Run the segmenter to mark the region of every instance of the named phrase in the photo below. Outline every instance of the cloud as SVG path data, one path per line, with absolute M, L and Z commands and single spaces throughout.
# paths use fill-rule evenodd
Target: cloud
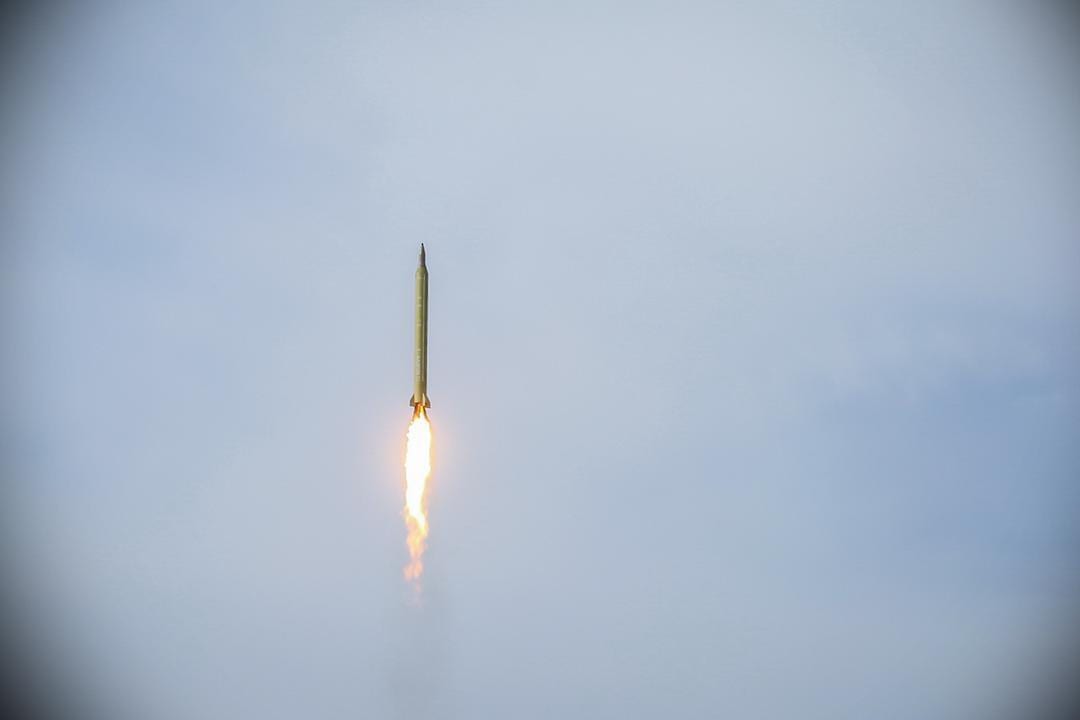
M 18 105 L 5 113 L 6 289 L 11 300 L 6 382 L 14 389 L 4 432 L 17 470 L 8 484 L 11 584 L 40 641 L 121 717 L 535 716 L 984 717 L 986 702 L 1022 698 L 1071 639 L 1077 418 L 1076 174 L 1076 93 L 1064 75 L 1062 37 L 1036 12 L 912 3 L 900 8 L 776 3 L 734 10 L 690 3 L 674 7 L 419 5 L 100 7 L 56 16 L 28 61 Z M 401 450 L 409 411 L 411 276 L 418 242 L 428 242 L 431 273 L 431 384 L 436 450 L 428 604 L 419 612 L 404 608 Z

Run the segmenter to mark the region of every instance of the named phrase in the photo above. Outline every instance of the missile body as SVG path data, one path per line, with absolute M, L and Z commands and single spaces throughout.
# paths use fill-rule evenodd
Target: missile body
M 421 244 L 419 263 L 415 277 L 416 297 L 415 326 L 414 377 L 414 391 L 409 403 L 414 409 L 414 415 L 418 415 L 426 408 L 430 407 L 430 400 L 427 393 L 427 369 L 428 365 L 427 346 L 428 298 L 428 274 L 426 266 L 426 256 L 423 244 Z

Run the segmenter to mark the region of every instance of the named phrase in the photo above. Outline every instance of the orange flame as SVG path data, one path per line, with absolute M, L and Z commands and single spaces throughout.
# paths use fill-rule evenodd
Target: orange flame
M 431 472 L 431 428 L 424 408 L 419 408 L 408 429 L 405 464 L 406 477 L 405 500 L 405 515 L 408 534 L 407 538 L 410 560 L 404 571 L 405 578 L 418 584 L 423 571 L 422 557 L 425 550 L 428 533 L 427 504 L 428 482 Z

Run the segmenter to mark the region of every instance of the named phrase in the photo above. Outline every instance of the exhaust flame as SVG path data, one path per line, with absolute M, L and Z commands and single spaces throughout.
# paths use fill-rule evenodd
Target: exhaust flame
M 426 547 L 426 541 L 428 534 L 427 505 L 427 486 L 431 471 L 431 428 L 425 411 L 421 406 L 408 427 L 405 465 L 406 477 L 405 500 L 405 516 L 408 533 L 407 541 L 410 557 L 409 563 L 404 570 L 404 576 L 408 580 L 418 583 L 423 570 L 422 556 Z

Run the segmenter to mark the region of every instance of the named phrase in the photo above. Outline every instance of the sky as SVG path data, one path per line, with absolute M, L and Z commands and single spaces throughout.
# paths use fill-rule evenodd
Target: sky
M 1057 688 L 1077 651 L 1080 310 L 1080 102 L 1073 27 L 1047 6 L 978 2 L 766 3 L 84 3 L 41 12 L 23 27 L 4 78 L 0 124 L 3 294 L 4 618 L 21 636 L 27 659 L 72 706 L 120 720 L 339 718 L 677 718 L 946 720 L 1018 717 Z M 431 302 L 429 384 L 435 451 L 422 604 L 415 605 L 404 581 L 403 458 L 412 376 L 413 275 L 419 242 L 427 244 Z

